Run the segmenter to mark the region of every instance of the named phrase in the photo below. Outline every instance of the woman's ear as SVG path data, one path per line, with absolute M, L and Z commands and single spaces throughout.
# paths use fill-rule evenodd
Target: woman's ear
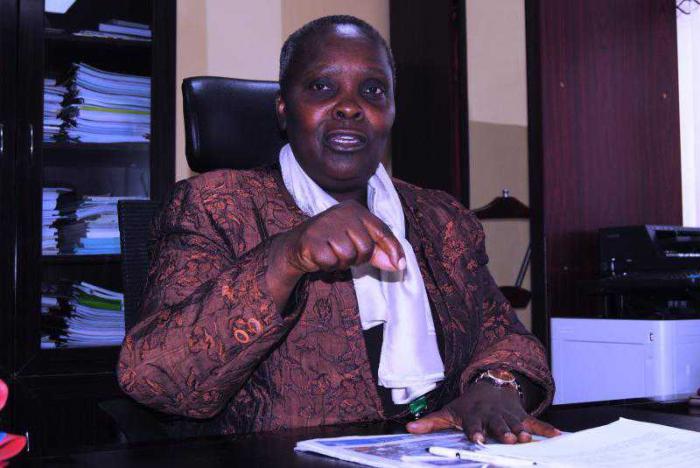
M 286 104 L 280 93 L 278 93 L 275 99 L 275 104 L 277 117 L 279 126 L 282 131 L 286 131 L 287 122 L 286 109 Z

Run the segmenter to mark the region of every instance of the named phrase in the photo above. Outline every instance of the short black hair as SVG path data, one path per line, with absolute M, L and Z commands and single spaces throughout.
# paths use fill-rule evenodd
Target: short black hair
M 283 44 L 280 55 L 279 82 L 282 95 L 284 96 L 289 85 L 291 70 L 291 65 L 300 51 L 303 51 L 306 41 L 330 27 L 338 25 L 354 25 L 365 35 L 370 39 L 380 45 L 385 51 L 390 63 L 394 88 L 396 87 L 396 67 L 392 51 L 386 41 L 376 29 L 366 22 L 356 17 L 349 15 L 332 15 L 319 18 L 311 21 L 307 23 L 290 35 Z

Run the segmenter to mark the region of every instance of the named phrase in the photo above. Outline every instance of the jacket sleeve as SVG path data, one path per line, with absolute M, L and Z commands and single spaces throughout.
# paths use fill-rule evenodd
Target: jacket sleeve
M 533 414 L 539 414 L 551 403 L 554 393 L 554 383 L 548 366 L 544 348 L 537 338 L 522 325 L 507 299 L 504 297 L 487 268 L 488 258 L 485 247 L 485 238 L 482 226 L 474 214 L 455 201 L 452 207 L 457 207 L 456 222 L 458 229 L 466 238 L 466 268 L 473 272 L 473 280 L 476 284 L 479 323 L 478 336 L 474 351 L 461 376 L 461 389 L 465 389 L 479 373 L 487 369 L 504 368 L 524 376 L 542 390 L 543 399 L 535 406 Z
M 129 331 L 122 346 L 117 372 L 119 384 L 124 391 L 139 402 L 165 412 L 197 418 L 211 418 L 224 407 L 270 350 L 277 345 L 295 322 L 298 312 L 283 316 L 277 312 L 264 284 L 268 261 L 269 241 L 265 241 L 250 250 L 242 252 L 244 230 L 255 226 L 255 221 L 247 222 L 245 214 L 222 212 L 218 218 L 205 207 L 199 190 L 186 180 L 176 186 L 171 200 L 162 213 L 156 227 L 157 243 L 147 282 L 140 322 Z

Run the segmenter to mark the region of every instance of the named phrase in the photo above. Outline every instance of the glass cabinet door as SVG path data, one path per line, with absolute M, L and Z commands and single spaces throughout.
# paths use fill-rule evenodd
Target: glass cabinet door
M 41 0 L 20 1 L 20 34 L 35 51 L 31 58 L 25 55 L 31 51 L 21 50 L 19 74 L 26 79 L 27 95 L 32 96 L 27 105 L 27 147 L 23 173 L 28 206 L 35 207 L 27 212 L 20 247 L 26 260 L 21 308 L 27 342 L 23 345 L 26 358 L 40 354 L 51 362 L 75 350 L 81 350 L 76 356 L 95 358 L 93 348 L 111 348 L 105 361 L 113 360 L 124 336 L 124 303 L 121 276 L 117 201 L 128 199 L 148 199 L 151 195 L 151 154 L 152 2 L 141 0 L 76 0 L 65 12 L 53 11 Z

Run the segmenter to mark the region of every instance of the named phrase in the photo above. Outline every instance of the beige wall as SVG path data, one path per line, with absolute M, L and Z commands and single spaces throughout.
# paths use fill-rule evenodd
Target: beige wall
M 524 0 L 502 0 L 495 2 L 491 0 L 467 0 L 467 37 L 469 109 L 470 120 L 503 124 L 527 126 L 527 91 L 526 68 L 525 17 Z
M 389 34 L 389 0 L 383 0 L 290 0 L 177 0 L 177 57 L 176 176 L 179 181 L 192 175 L 186 163 L 184 151 L 184 131 L 180 85 L 183 78 L 195 75 L 216 75 L 250 79 L 277 80 L 279 51 L 284 40 L 292 32 L 309 20 L 329 14 L 350 14 L 363 19 L 373 25 L 387 38 Z
M 501 194 L 502 189 L 506 188 L 523 203 L 528 204 L 529 197 L 528 176 L 527 97 L 524 0 L 466 0 L 468 84 L 470 152 L 470 196 L 472 209 L 485 205 Z M 529 242 L 529 222 L 521 220 L 483 221 L 486 237 L 486 245 L 490 260 L 489 267 L 498 285 L 513 285 Z M 516 312 L 527 327 L 531 328 L 531 312 L 530 307 Z M 526 289 L 530 288 L 529 272 L 523 284 Z

